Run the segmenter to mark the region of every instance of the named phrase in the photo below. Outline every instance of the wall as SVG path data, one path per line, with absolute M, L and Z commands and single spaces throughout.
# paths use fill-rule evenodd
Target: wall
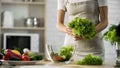
M 47 16 L 46 21 L 46 28 L 47 26 L 46 35 L 46 41 L 48 44 L 52 44 L 55 45 L 55 49 L 58 50 L 61 44 L 62 45 L 64 41 L 64 33 L 60 32 L 56 29 L 56 25 L 57 15 L 56 17 L 57 13 L 56 14 L 57 10 L 57 0 L 46 0 L 47 4 L 46 9 L 46 18 Z M 109 8 L 108 6 L 109 11 L 108 9 L 109 13 L 109 26 L 102 32 L 104 33 L 108 28 L 111 24 L 118 24 L 118 23 L 120 20 L 120 14 L 119 10 L 120 12 L 120 7 L 117 6 L 120 6 L 120 3 L 119 5 L 120 1 L 119 0 L 115 1 L 117 0 L 108 0 L 108 4 Z M 108 42 L 104 40 L 105 50 L 105 62 L 115 62 L 116 53 L 115 52 L 115 46 L 110 46 L 112 45 Z M 67 21 L 67 17 L 65 21 L 66 23 Z
M 57 13 L 57 0 L 47 0 L 47 2 L 46 6 L 47 4 L 46 9 L 47 13 L 46 11 L 46 18 L 47 16 L 46 21 L 46 28 L 47 26 L 46 34 L 46 41 L 48 44 L 52 44 L 56 46 L 56 47 L 59 46 L 63 44 L 64 40 L 64 33 L 60 32 L 56 29 L 56 25 L 57 15 L 56 17 Z M 56 48 L 58 49 L 60 47 Z
M 108 12 L 109 24 L 107 28 L 107 29 L 104 30 L 103 33 L 112 25 L 110 24 L 118 24 L 120 21 L 120 11 L 119 13 L 120 9 L 120 6 L 119 8 L 120 4 L 119 5 L 120 1 L 119 0 L 115 1 L 117 0 L 108 0 Z M 105 57 L 106 61 L 107 62 L 115 62 L 116 54 L 115 50 L 115 46 L 112 46 L 109 42 L 104 40 L 105 49 L 105 53 L 106 59 Z

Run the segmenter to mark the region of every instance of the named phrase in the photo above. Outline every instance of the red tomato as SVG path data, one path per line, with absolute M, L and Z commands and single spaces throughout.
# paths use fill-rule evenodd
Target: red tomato
M 23 54 L 22 57 L 22 61 L 30 61 L 30 59 L 28 55 L 27 54 Z
M 58 56 L 53 56 L 53 60 L 57 61 L 61 61 L 64 60 L 62 57 Z

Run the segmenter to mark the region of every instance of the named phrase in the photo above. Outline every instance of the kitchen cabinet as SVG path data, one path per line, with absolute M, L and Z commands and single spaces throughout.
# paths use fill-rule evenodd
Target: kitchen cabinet
M 0 21 L 0 44 L 1 42 L 0 47 L 1 50 L 3 47 L 3 34 L 6 33 L 34 33 L 39 34 L 39 52 L 43 54 L 44 54 L 45 50 L 44 52 L 45 44 L 45 29 L 46 31 L 45 26 L 45 9 L 46 3 L 45 5 L 45 0 L 0 0 L 0 12 L 1 16 Z M 5 15 L 6 10 L 8 12 L 11 12 L 13 19 L 12 25 L 9 23 L 11 23 L 8 18 L 9 18 L 9 13 L 7 16 L 7 13 Z M 30 26 L 26 25 L 28 18 L 31 18 L 32 20 L 32 22 L 29 22 L 33 24 Z M 37 20 L 37 26 L 32 25 L 36 22 L 33 21 L 33 18 L 36 18 Z M 4 17 L 8 16 L 7 17 L 7 18 Z M 5 22 L 6 21 L 8 22 Z

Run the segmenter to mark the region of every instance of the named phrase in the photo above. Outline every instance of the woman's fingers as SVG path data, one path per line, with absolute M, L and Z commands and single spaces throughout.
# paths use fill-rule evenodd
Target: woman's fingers
M 80 40 L 83 38 L 80 36 L 73 36 L 73 37 L 75 41 Z
M 72 35 L 72 29 L 67 27 L 66 29 L 66 33 L 69 35 Z
M 81 40 L 83 38 L 80 36 L 75 35 L 77 36 L 75 36 L 73 35 L 72 30 L 71 28 L 67 27 L 66 26 L 66 30 L 65 28 L 67 34 L 73 36 L 74 39 L 75 40 Z

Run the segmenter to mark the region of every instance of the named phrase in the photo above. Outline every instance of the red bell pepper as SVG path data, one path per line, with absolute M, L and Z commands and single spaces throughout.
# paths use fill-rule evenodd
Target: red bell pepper
M 14 53 L 9 49 L 6 49 L 5 51 L 5 55 L 3 56 L 3 60 L 9 60 L 11 58 L 16 58 L 22 60 L 22 56 Z

